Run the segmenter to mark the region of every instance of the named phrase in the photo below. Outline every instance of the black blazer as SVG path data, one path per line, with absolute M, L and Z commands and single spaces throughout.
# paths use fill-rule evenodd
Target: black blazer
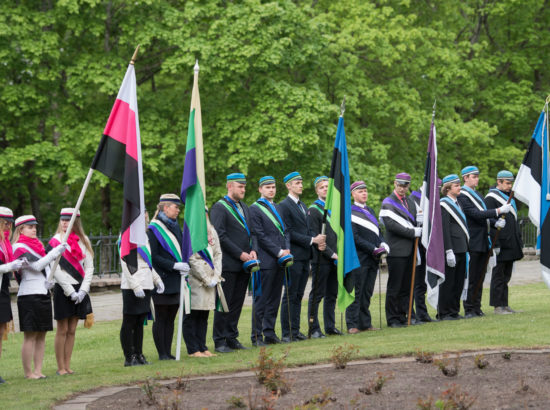
M 282 249 L 290 249 L 290 242 L 287 228 L 285 223 L 284 237 L 266 214 L 255 205 L 251 205 L 250 210 L 251 223 L 258 239 L 258 257 L 261 269 L 278 269 L 278 264 L 279 254 Z M 275 216 L 268 207 L 258 204 L 266 209 Z M 280 210 L 276 203 L 275 206 L 280 215 Z
M 414 248 L 414 239 L 415 241 L 414 229 L 405 227 L 388 217 L 381 217 L 382 221 L 386 229 L 385 237 L 390 249 L 390 256 L 399 257 L 406 257 L 412 255 Z M 406 197 L 409 212 L 415 216 L 416 206 L 414 202 L 410 197 Z M 392 194 L 388 197 L 399 203 L 400 201 L 393 191 Z M 402 215 L 405 219 L 409 219 L 407 217 Z M 384 209 L 384 203 L 381 208 Z
M 308 223 L 306 215 L 307 213 L 307 207 L 300 201 L 298 206 L 292 199 L 287 196 L 284 200 L 279 203 L 281 215 L 290 235 L 291 247 L 290 248 L 295 260 L 309 260 L 311 257 L 311 243 L 312 235 Z M 304 212 L 300 210 L 299 205 L 303 208 Z
M 172 268 L 177 261 L 172 256 L 172 255 L 163 248 L 153 232 L 148 229 L 147 234 L 149 241 L 151 253 L 152 265 L 154 269 L 160 276 L 165 286 L 164 294 L 168 295 L 173 294 L 180 294 L 180 289 L 181 275 L 179 271 Z M 181 232 L 177 232 L 171 229 L 165 224 L 170 231 L 176 238 L 178 242 L 178 245 L 181 249 L 182 237 Z
M 354 223 L 352 218 L 352 228 L 357 254 L 359 258 L 361 266 L 378 266 L 379 259 L 375 259 L 372 253 L 376 248 L 380 247 L 380 245 L 384 240 L 381 229 L 378 236 L 371 230 L 357 223 Z M 354 216 L 363 219 L 367 218 L 360 212 L 352 210 L 352 217 Z M 375 212 L 367 205 L 366 210 L 376 217 Z M 390 253 L 392 251 L 390 247 Z
M 223 204 L 217 202 L 211 208 L 209 213 L 211 222 L 218 234 L 222 251 L 222 271 L 235 272 L 244 271 L 242 266 L 244 262 L 239 259 L 242 252 L 250 253 L 253 250 L 258 251 L 257 237 L 251 223 L 251 218 L 249 209 L 246 204 L 240 202 L 248 228 L 252 232 L 250 237 L 246 230 L 227 209 Z
M 498 239 L 494 245 L 495 248 L 500 248 L 500 252 L 497 258 L 497 262 L 503 262 L 519 260 L 523 258 L 523 242 L 520 227 L 513 214 L 511 212 L 505 215 L 506 224 L 504 228 L 500 230 Z M 488 207 L 495 208 L 500 207 L 502 204 L 492 197 L 486 197 L 485 201 Z M 493 242 L 497 229 L 491 226 L 491 239 Z
M 331 226 L 327 220 L 325 229 L 326 239 L 326 247 L 325 251 L 322 251 L 319 261 L 322 264 L 327 264 L 334 263 L 331 257 L 333 253 L 337 253 L 337 237 Z M 315 207 L 311 206 L 308 210 L 308 214 L 307 219 L 311 234 L 315 236 L 321 233 L 322 229 L 323 214 Z M 315 244 L 312 248 L 312 263 L 317 263 L 319 251 Z
M 488 232 L 487 219 L 493 227 L 497 219 L 496 218 L 496 211 L 487 207 L 489 209 L 483 211 L 479 210 L 477 206 L 473 203 L 471 199 L 464 194 L 460 194 L 457 199 L 467 219 L 469 235 L 470 235 L 469 250 L 475 252 L 488 252 L 489 248 L 488 239 Z
M 445 251 L 452 250 L 455 254 L 459 254 L 468 252 L 468 237 L 462 228 L 451 214 L 441 205 L 442 226 Z

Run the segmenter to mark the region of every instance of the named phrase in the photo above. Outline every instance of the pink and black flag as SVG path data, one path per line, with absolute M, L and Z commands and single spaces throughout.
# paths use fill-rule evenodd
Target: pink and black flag
M 430 305 L 437 309 L 439 293 L 439 286 L 445 279 L 445 253 L 444 251 L 440 199 L 438 183 L 437 160 L 436 129 L 432 118 L 427 154 L 425 173 L 422 188 L 422 194 L 420 204 L 423 213 L 422 244 L 426 250 L 426 276 L 425 281 L 427 285 L 427 298 Z
M 101 172 L 110 178 L 123 184 L 123 202 L 120 253 L 121 257 L 126 263 L 130 272 L 134 273 L 137 269 L 137 249 L 147 243 L 145 220 L 145 212 L 141 148 L 137 99 L 135 69 L 132 61 L 128 68 L 105 128 L 91 168 Z

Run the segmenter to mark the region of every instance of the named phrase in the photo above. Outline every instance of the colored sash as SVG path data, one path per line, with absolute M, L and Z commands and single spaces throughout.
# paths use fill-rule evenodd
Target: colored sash
M 491 197 L 495 199 L 504 206 L 506 204 L 509 198 L 509 196 L 497 189 L 490 189 L 489 192 L 486 197 Z M 517 208 L 516 203 L 514 199 L 512 199 L 510 203 L 512 205 L 512 209 L 511 211 L 517 221 Z
M 324 216 L 324 214 L 325 202 L 319 199 L 316 199 L 310 208 L 313 208 L 317 210 L 321 213 L 322 216 Z M 327 213 L 326 221 L 330 224 L 330 220 L 331 212 L 332 211 L 328 210 Z
M 13 255 L 13 251 L 12 246 L 9 240 L 9 231 L 5 231 L 3 234 L 4 238 L 0 238 L 0 261 L 5 264 L 6 264 L 14 260 Z M 2 235 L 1 232 L 0 235 Z
M 246 222 L 244 215 L 240 212 L 235 203 L 230 197 L 226 195 L 223 199 L 219 200 L 218 202 L 225 206 L 225 207 L 241 225 L 247 232 L 249 237 L 251 236 L 250 230 Z
M 13 247 L 14 254 L 14 258 L 18 259 L 24 256 L 30 263 L 40 260 L 43 256 L 39 254 L 33 249 L 25 243 L 17 242 Z M 44 278 L 48 276 L 50 271 L 50 267 L 46 266 L 41 272 L 44 276 Z M 21 281 L 21 272 L 14 272 L 18 283 L 22 282 Z
M 395 208 L 405 215 L 409 218 L 411 223 L 413 226 L 417 223 L 415 218 L 401 203 L 394 200 L 390 197 L 388 197 L 383 200 L 382 205 L 390 206 Z M 385 210 L 392 210 L 386 208 Z
M 415 227 L 416 221 L 413 215 L 401 204 L 397 202 L 390 197 L 388 197 L 383 200 L 382 204 L 382 208 L 379 214 L 380 217 L 387 217 L 393 220 L 402 226 L 409 229 L 413 229 Z
M 164 250 L 168 252 L 177 262 L 182 262 L 181 248 L 174 234 L 159 220 L 153 219 L 150 224 L 149 228 L 154 234 L 157 239 Z
M 284 238 L 284 225 L 282 220 L 278 213 L 273 205 L 263 198 L 259 198 L 252 206 L 257 206 L 271 221 L 275 226 Z M 270 210 L 267 209 L 268 206 Z
M 147 264 L 150 269 L 152 269 L 152 265 L 150 251 L 148 247 L 147 246 L 137 247 L 137 252 Z M 119 235 L 117 242 L 117 248 L 119 256 L 120 257 L 121 236 Z
M 354 211 L 361 213 L 365 218 L 360 217 L 352 214 L 351 219 L 352 223 L 355 223 L 365 228 L 370 230 L 378 236 L 379 236 L 379 227 L 377 219 L 366 209 L 360 207 L 354 204 L 350 206 L 353 212 Z
M 76 260 L 73 256 L 69 249 L 65 250 L 59 262 L 60 267 L 64 270 L 79 283 L 82 283 L 85 273 L 80 261 Z M 61 244 L 57 238 L 52 237 L 48 243 L 48 247 L 54 248 Z
M 487 209 L 485 202 L 477 192 L 471 188 L 467 186 L 462 186 L 461 193 L 465 195 L 480 211 L 486 211 Z M 488 233 L 488 244 L 490 249 L 492 242 Z M 490 222 L 488 218 L 487 221 L 488 232 L 490 231 Z
M 443 206 L 455 220 L 466 234 L 468 240 L 469 242 L 469 232 L 468 232 L 466 216 L 457 204 L 453 200 L 448 197 L 443 197 L 440 201 L 441 206 Z

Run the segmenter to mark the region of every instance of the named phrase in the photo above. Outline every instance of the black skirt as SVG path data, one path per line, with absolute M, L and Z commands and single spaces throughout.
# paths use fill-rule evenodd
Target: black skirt
M 77 317 L 80 319 L 85 319 L 88 314 L 92 313 L 92 307 L 90 298 L 88 294 L 86 295 L 81 303 L 77 304 L 64 294 L 62 287 L 56 283 L 54 289 L 54 320 L 61 320 L 73 317 Z M 80 285 L 73 285 L 76 292 L 80 289 Z
M 9 322 L 13 319 L 10 296 L 9 291 L 9 274 L 3 275 L 2 286 L 0 290 L 0 324 Z
M 173 294 L 158 294 L 154 293 L 152 297 L 155 305 L 179 305 L 179 301 L 180 295 L 179 293 Z
M 20 332 L 31 331 L 43 332 L 53 330 L 52 315 L 52 307 L 50 293 L 46 295 L 29 295 L 19 296 L 17 299 L 19 318 Z
M 132 290 L 122 289 L 123 309 L 123 314 L 128 315 L 138 315 L 150 312 L 151 290 L 144 290 L 145 294 L 145 298 L 137 298 Z

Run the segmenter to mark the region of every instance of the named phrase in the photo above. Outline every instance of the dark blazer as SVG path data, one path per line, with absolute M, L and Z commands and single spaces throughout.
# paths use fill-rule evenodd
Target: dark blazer
M 250 211 L 251 223 L 258 239 L 258 257 L 261 269 L 278 269 L 278 264 L 279 254 L 282 249 L 290 249 L 291 244 L 289 239 L 288 230 L 285 223 L 284 237 L 266 214 L 260 209 L 256 205 L 252 205 L 249 209 Z M 258 204 L 266 209 L 275 216 L 270 209 L 261 204 Z M 274 205 L 280 215 L 280 210 L 277 204 Z
M 477 206 L 465 194 L 460 194 L 457 199 L 463 211 L 467 218 L 468 228 L 470 237 L 469 246 L 469 250 L 475 252 L 488 252 L 489 248 L 488 237 L 488 230 L 487 222 L 488 218 L 492 227 L 496 221 L 496 211 L 487 207 L 489 209 L 483 211 L 479 210 Z
M 298 206 L 292 199 L 287 196 L 284 200 L 279 203 L 280 212 L 284 222 L 287 227 L 290 236 L 291 248 L 290 248 L 295 260 L 309 260 L 311 257 L 311 244 L 312 234 L 309 227 L 306 215 L 307 215 L 307 207 L 300 201 Z M 300 210 L 299 205 L 303 208 L 304 212 Z
M 445 251 L 452 250 L 455 254 L 459 254 L 468 252 L 468 237 L 462 228 L 451 214 L 441 205 L 442 226 Z
M 414 229 L 405 227 L 388 217 L 381 217 L 382 221 L 386 229 L 385 237 L 390 249 L 390 256 L 399 257 L 405 257 L 409 256 L 413 253 L 415 236 L 414 233 Z M 416 206 L 414 202 L 410 197 L 406 197 L 409 211 L 411 214 L 415 215 L 416 210 Z M 388 197 L 399 203 L 400 201 L 393 191 L 392 194 Z M 384 203 L 381 208 L 384 209 Z M 409 219 L 405 216 L 406 219 Z
M 211 208 L 209 213 L 211 222 L 218 234 L 222 251 L 222 271 L 236 272 L 243 271 L 243 262 L 239 259 L 242 252 L 250 253 L 253 250 L 257 252 L 258 248 L 257 239 L 254 229 L 252 228 L 250 212 L 246 204 L 240 202 L 248 228 L 252 232 L 250 237 L 246 230 L 227 209 L 223 204 L 217 202 Z M 225 199 L 220 200 L 225 201 Z
M 523 258 L 523 242 L 520 227 L 513 214 L 511 212 L 505 215 L 506 224 L 504 228 L 500 230 L 498 239 L 494 245 L 495 248 L 500 248 L 500 252 L 497 258 L 497 262 L 502 262 L 519 260 Z M 500 207 L 502 204 L 492 197 L 486 197 L 485 201 L 488 207 L 495 208 Z M 491 226 L 491 240 L 494 240 L 497 229 Z
M 326 238 L 326 248 L 324 252 L 322 250 L 319 262 L 322 264 L 329 264 L 334 263 L 331 257 L 333 253 L 337 253 L 337 237 L 331 226 L 327 221 L 325 230 Z M 312 236 L 315 236 L 321 233 L 322 229 L 323 215 L 316 207 L 312 206 L 308 209 L 308 217 L 307 215 L 308 224 Z M 319 252 L 315 244 L 312 248 L 312 263 L 316 263 Z
M 181 275 L 179 271 L 173 269 L 174 264 L 177 262 L 170 253 L 165 250 L 161 245 L 155 235 L 151 230 L 147 230 L 147 234 L 149 241 L 151 253 L 152 265 L 154 269 L 160 276 L 165 286 L 164 294 L 168 295 L 180 293 L 180 289 Z M 178 245 L 181 249 L 182 237 L 181 232 L 177 232 L 167 227 L 176 238 L 178 242 Z
M 362 266 L 378 266 L 379 259 L 375 259 L 372 253 L 376 248 L 380 247 L 380 244 L 385 241 L 381 231 L 378 236 L 371 230 L 357 223 L 354 223 L 352 218 L 352 226 L 355 244 L 358 257 Z M 366 219 L 362 213 L 352 210 L 352 217 L 354 216 L 362 219 Z M 374 216 L 376 217 L 376 215 L 372 208 L 367 206 L 366 210 Z M 390 254 L 392 250 L 390 247 Z

